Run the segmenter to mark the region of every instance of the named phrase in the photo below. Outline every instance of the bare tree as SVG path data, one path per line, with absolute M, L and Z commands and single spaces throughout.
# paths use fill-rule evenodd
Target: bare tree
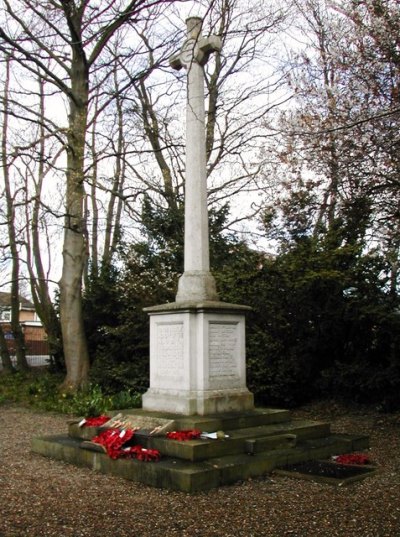
M 28 370 L 29 368 L 26 358 L 25 349 L 25 340 L 23 331 L 20 322 L 20 298 L 19 289 L 20 267 L 20 257 L 16 224 L 17 219 L 15 215 L 16 207 L 16 193 L 12 191 L 10 175 L 11 158 L 9 154 L 8 139 L 9 99 L 10 65 L 10 56 L 6 56 L 6 70 L 3 99 L 2 97 L 4 112 L 3 110 L 2 141 L 2 169 L 5 189 L 6 211 L 8 236 L 11 259 L 11 291 L 10 295 L 11 317 L 11 325 L 16 352 L 17 367 L 21 370 Z
M 279 167 L 266 166 L 267 174 L 275 176 L 276 190 L 269 203 L 270 212 L 288 209 L 288 200 L 297 207 L 297 225 L 301 218 L 304 233 L 323 234 L 352 211 L 359 216 L 353 227 L 353 237 L 363 238 L 369 248 L 379 248 L 391 266 L 390 285 L 393 296 L 398 292 L 399 226 L 399 113 L 399 92 L 398 33 L 395 29 L 399 19 L 399 7 L 397 2 L 376 2 L 367 0 L 355 3 L 345 0 L 331 3 L 320 0 L 294 0 L 292 4 L 296 30 L 294 45 L 285 59 L 288 88 L 294 94 L 290 108 L 281 114 L 275 132 L 276 137 L 270 149 L 276 155 Z M 286 232 L 290 235 L 290 222 L 286 221 Z
M 399 215 L 400 203 L 400 159 L 399 155 L 400 87 L 400 4 L 393 0 L 363 0 L 356 3 L 338 1 L 333 4 L 335 10 L 345 16 L 352 26 L 352 49 L 354 53 L 347 56 L 346 67 L 350 73 L 356 69 L 358 75 L 353 86 L 356 91 L 362 88 L 364 99 L 364 106 L 354 123 L 358 124 L 357 129 L 363 136 L 364 153 L 370 157 L 358 168 L 367 178 L 376 213 L 375 224 L 375 234 L 383 244 L 387 260 L 391 268 L 390 279 L 390 291 L 393 298 L 397 298 L 400 281 L 400 219 Z
M 209 193 L 209 204 L 220 206 L 235 199 L 235 194 L 257 192 L 257 177 L 259 173 L 258 154 L 266 131 L 261 121 L 285 100 L 277 97 L 284 79 L 268 66 L 268 48 L 285 21 L 286 13 L 276 2 L 261 10 L 258 2 L 251 2 L 245 6 L 237 0 L 216 0 L 211 3 L 205 3 L 203 34 L 214 33 L 220 35 L 223 42 L 222 52 L 214 54 L 206 69 L 207 97 L 206 125 Z M 138 166 L 134 171 L 155 202 L 175 210 L 183 200 L 184 174 L 184 141 L 183 114 L 186 92 L 185 86 L 186 78 L 185 73 L 176 73 L 170 68 L 167 57 L 156 70 L 156 61 L 149 37 L 145 34 L 141 36 L 147 52 L 148 70 L 133 83 L 134 95 L 124 95 L 132 104 L 126 112 L 143 125 L 143 149 Z M 228 225 L 249 219 L 250 213 L 242 211 L 240 217 L 236 214 Z M 186 36 L 182 35 L 176 47 L 181 46 Z
M 67 158 L 65 189 L 65 219 L 62 274 L 60 282 L 60 311 L 64 353 L 67 370 L 63 388 L 67 390 L 76 390 L 88 383 L 89 359 L 83 324 L 81 293 L 83 273 L 87 258 L 84 205 L 85 199 L 85 151 L 92 73 L 103 68 L 102 61 L 106 48 L 118 31 L 125 25 L 137 25 L 156 16 L 160 8 L 171 2 L 156 0 L 137 0 L 113 2 L 100 11 L 96 3 L 88 1 L 61 0 L 60 3 L 49 0 L 40 5 L 30 0 L 20 0 L 12 4 L 7 0 L 2 0 L 2 14 L 4 22 L 0 30 L 0 49 L 7 54 L 12 53 L 15 60 L 30 73 L 39 69 L 43 80 L 55 86 L 67 100 L 69 108 L 67 128 L 64 133 Z
M 45 126 L 46 122 L 45 109 L 45 83 L 38 74 L 38 96 L 39 100 L 38 125 L 35 139 L 31 146 L 36 151 L 31 155 L 21 155 L 26 173 L 25 202 L 25 215 L 27 224 L 26 233 L 26 257 L 32 298 L 36 311 L 44 326 L 47 336 L 50 356 L 55 365 L 61 366 L 62 346 L 60 322 L 54 305 L 52 301 L 49 286 L 49 276 L 46 271 L 42 253 L 43 247 L 41 239 L 41 234 L 47 236 L 46 223 L 48 211 L 43 212 L 44 205 L 43 194 L 46 178 L 52 173 L 64 148 L 58 143 L 50 153 L 46 145 L 47 140 Z M 47 252 L 51 245 L 47 244 Z
M 104 107 L 104 98 L 99 93 L 105 90 L 98 88 L 92 101 L 93 105 L 91 127 L 91 136 L 88 143 L 91 157 L 90 194 L 89 210 L 93 211 L 90 219 L 91 233 L 88 229 L 89 252 L 91 263 L 91 275 L 97 276 L 101 266 L 108 266 L 111 262 L 119 241 L 122 224 L 121 220 L 126 199 L 124 187 L 127 179 L 126 168 L 127 149 L 130 138 L 128 134 L 122 100 L 121 89 L 122 84 L 118 76 L 118 69 L 119 61 L 117 49 L 120 43 L 118 41 L 113 48 L 109 66 L 111 74 L 106 94 L 106 100 L 112 93 L 113 101 Z M 108 175 L 101 177 L 101 161 L 106 161 Z M 104 238 L 102 250 L 100 250 L 100 237 Z M 104 221 L 103 227 L 100 221 L 101 214 Z M 100 137 L 104 143 L 98 142 Z

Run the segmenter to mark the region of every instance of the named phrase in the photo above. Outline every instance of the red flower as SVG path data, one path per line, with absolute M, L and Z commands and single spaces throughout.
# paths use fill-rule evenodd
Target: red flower
M 108 456 L 113 459 L 124 458 L 135 458 L 141 461 L 158 461 L 160 458 L 160 452 L 157 450 L 144 448 L 140 445 L 128 446 L 126 444 L 131 441 L 134 436 L 134 431 L 130 429 L 124 430 L 120 430 L 115 428 L 111 428 L 101 432 L 98 436 L 92 438 L 92 442 L 105 446 Z
M 370 461 L 368 456 L 364 454 L 359 454 L 355 453 L 353 454 L 345 454 L 338 456 L 334 458 L 336 462 L 340 464 L 357 465 L 364 465 L 369 463 Z
M 112 458 L 115 459 L 119 458 L 123 453 L 122 446 L 132 439 L 134 435 L 134 431 L 129 429 L 120 431 L 120 430 L 115 428 L 111 428 L 101 432 L 98 436 L 97 436 L 92 439 L 92 442 L 99 444 L 105 447 L 108 455 Z
M 146 449 L 139 445 L 136 445 L 128 449 L 130 454 L 131 452 L 132 456 L 141 461 L 149 462 L 152 461 L 158 461 L 160 458 L 160 453 L 158 450 L 152 449 Z
M 176 440 L 180 441 L 184 441 L 196 439 L 200 437 L 201 433 L 201 431 L 197 429 L 192 429 L 194 430 L 188 430 L 174 431 L 166 433 L 166 438 Z
M 82 423 L 83 426 L 92 427 L 99 427 L 103 425 L 105 423 L 110 420 L 110 417 L 102 415 L 102 416 L 95 417 L 89 418 L 85 418 L 84 423 Z

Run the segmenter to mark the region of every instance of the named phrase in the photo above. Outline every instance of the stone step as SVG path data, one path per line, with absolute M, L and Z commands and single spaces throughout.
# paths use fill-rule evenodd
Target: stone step
M 113 460 L 106 454 L 80 448 L 81 440 L 60 435 L 32 439 L 32 450 L 38 454 L 68 463 L 89 468 L 100 473 L 112 475 L 159 488 L 163 488 L 187 492 L 195 492 L 212 488 L 218 487 L 220 482 L 218 469 L 201 462 L 195 463 L 169 458 L 163 458 L 158 462 L 143 462 L 132 459 L 127 460 L 123 459 Z
M 320 422 L 308 420 L 292 420 L 286 423 L 275 424 L 255 427 L 249 427 L 233 430 L 228 430 L 227 433 L 232 438 L 255 438 L 265 436 L 269 436 L 281 434 L 296 434 L 299 438 L 304 439 L 318 438 L 330 434 L 330 424 L 326 422 Z
M 129 415 L 140 423 L 141 430 L 137 432 L 135 440 L 146 447 L 157 449 L 163 454 L 159 462 L 143 462 L 133 459 L 112 460 L 106 453 L 93 450 L 93 446 L 83 443 L 99 433 L 99 428 L 78 427 L 78 422 L 69 423 L 69 436 L 60 435 L 33 439 L 32 448 L 34 452 L 49 457 L 153 486 L 187 492 L 197 492 L 251 477 L 264 475 L 277 467 L 368 448 L 368 437 L 357 435 L 332 435 L 328 423 L 303 420 L 290 420 L 290 412 L 283 410 L 259 409 L 239 414 L 227 414 L 215 416 L 199 416 L 187 417 L 134 409 Z M 184 442 L 169 440 L 164 436 L 149 436 L 148 432 L 155 424 L 166 423 L 177 430 L 194 429 L 210 432 L 222 430 L 229 436 L 224 440 L 201 439 Z
M 167 419 L 175 421 L 176 430 L 197 429 L 204 431 L 230 430 L 279 423 L 287 422 L 291 419 L 290 412 L 284 409 L 259 408 L 247 411 L 243 411 L 239 413 L 230 413 L 202 416 L 197 415 L 191 416 L 178 416 L 175 414 L 156 412 L 151 412 L 141 409 L 123 410 L 123 414 L 142 417 Z
M 306 440 L 301 444 L 305 447 L 312 450 L 323 448 L 334 445 L 336 447 L 340 446 L 342 452 L 350 452 L 367 449 L 369 446 L 369 437 L 365 435 L 349 434 L 333 434 L 326 437 Z
M 245 452 L 252 455 L 256 453 L 262 452 L 270 450 L 282 449 L 286 449 L 295 447 L 297 442 L 297 435 L 293 434 L 282 434 L 278 435 L 256 438 L 258 439 L 251 439 L 245 440 Z
M 164 437 L 155 437 L 144 435 L 137 433 L 136 437 L 139 444 L 147 448 L 153 449 L 157 449 L 163 454 L 169 456 L 192 461 L 201 461 L 214 457 L 246 453 L 246 441 L 269 437 L 273 443 L 272 438 L 283 434 L 291 434 L 296 436 L 298 440 L 317 438 L 324 436 L 329 435 L 331 426 L 327 423 L 314 422 L 302 420 L 295 420 L 287 423 L 268 425 L 231 430 L 225 431 L 228 436 L 225 440 L 212 440 L 202 439 L 187 441 L 177 441 L 168 439 Z
M 237 481 L 270 473 L 274 468 L 311 460 L 328 458 L 334 455 L 351 452 L 357 449 L 367 449 L 369 446 L 369 438 L 366 436 L 352 435 L 330 435 L 324 438 L 309 440 L 303 442 L 285 449 L 274 449 L 251 454 L 229 455 L 227 456 L 207 459 L 206 464 L 218 469 L 220 473 L 220 483 L 225 485 L 233 483 Z
M 174 414 L 144 411 L 143 409 L 130 409 L 122 411 L 123 415 L 131 418 L 132 423 L 137 421 L 139 426 L 148 429 L 152 429 L 161 422 L 166 423 L 169 421 L 173 422 L 173 430 L 179 430 L 198 429 L 202 431 L 213 432 L 219 430 L 223 431 L 281 423 L 279 424 L 287 423 L 290 419 L 290 412 L 286 410 L 262 408 L 239 413 L 226 413 L 222 415 L 200 416 L 178 416 Z M 96 436 L 101 428 L 93 427 L 79 427 L 80 417 L 75 420 L 71 420 L 68 424 L 68 434 L 73 438 L 77 438 L 88 440 Z M 114 411 L 109 414 L 113 416 L 121 412 L 119 411 Z M 149 424 L 146 428 L 146 422 Z
M 80 440 L 64 436 L 54 436 L 34 439 L 32 445 L 33 452 L 74 464 L 87 467 L 103 473 L 110 474 L 157 487 L 183 491 L 191 493 L 233 483 L 237 481 L 269 473 L 276 467 L 315 459 L 319 459 L 368 447 L 368 438 L 355 435 L 330 435 L 325 438 L 304 440 L 295 446 L 285 449 L 274 449 L 255 453 L 251 455 L 243 453 L 210 458 L 204 461 L 194 462 L 173 457 L 164 456 L 158 463 L 147 463 L 134 460 L 112 460 L 106 454 L 82 449 Z
M 276 443 L 271 437 L 291 434 L 296 436 L 297 440 L 317 438 L 329 435 L 331 426 L 327 423 L 302 420 L 286 421 L 286 414 L 283 415 L 285 420 L 278 423 L 273 420 L 278 416 L 275 412 L 264 412 L 259 415 L 255 421 L 272 419 L 272 423 L 264 425 L 250 426 L 225 431 L 228 436 L 224 441 L 202 439 L 182 442 L 168 439 L 164 436 L 150 436 L 139 431 L 136 434 L 137 443 L 147 448 L 157 449 L 162 453 L 169 456 L 192 461 L 199 461 L 212 457 L 244 453 L 250 448 L 245 442 L 264 437 L 265 444 Z M 73 438 L 78 438 L 84 440 L 90 440 L 98 433 L 99 429 L 91 427 L 78 427 L 77 423 L 69 423 L 69 435 Z M 225 424 L 231 425 L 248 424 L 254 423 L 253 418 L 232 421 L 228 416 L 221 420 Z M 176 419 L 177 430 L 183 430 L 182 421 Z M 196 420 L 197 428 L 205 432 L 207 429 L 199 427 L 199 420 Z M 214 424 L 214 421 L 203 420 L 206 425 Z M 264 448 L 253 448 L 258 452 Z M 207 433 L 212 432 L 216 429 L 208 429 Z

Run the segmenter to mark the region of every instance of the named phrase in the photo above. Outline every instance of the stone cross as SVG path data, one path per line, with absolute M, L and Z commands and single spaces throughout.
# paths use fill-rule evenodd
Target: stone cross
M 186 169 L 185 192 L 185 261 L 184 272 L 179 280 L 178 291 L 175 302 L 145 308 L 150 317 L 150 387 L 142 398 L 144 410 L 187 415 L 209 415 L 254 410 L 253 396 L 246 387 L 245 334 L 245 313 L 250 307 L 219 301 L 214 279 L 209 269 L 208 213 L 207 206 L 204 77 L 203 67 L 211 53 L 221 49 L 220 40 L 214 36 L 206 39 L 201 36 L 202 20 L 196 17 L 187 20 L 187 38 L 180 52 L 170 59 L 171 65 L 177 69 L 183 68 L 187 70 L 188 99 L 186 109 Z
M 173 55 L 170 59 L 170 65 L 175 69 L 185 68 L 187 72 L 186 139 L 185 209 L 184 264 L 184 272 L 179 281 L 176 302 L 190 302 L 213 301 L 218 300 L 214 278 L 210 272 L 208 222 L 206 160 L 204 72 L 203 68 L 212 52 L 221 50 L 221 39 L 215 35 L 205 38 L 201 36 L 202 18 L 192 17 L 186 20 L 187 28 L 187 38 L 178 54 Z

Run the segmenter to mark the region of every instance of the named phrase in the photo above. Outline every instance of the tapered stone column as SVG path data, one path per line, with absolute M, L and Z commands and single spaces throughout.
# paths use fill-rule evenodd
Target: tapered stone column
M 245 313 L 250 307 L 219 302 L 214 278 L 210 271 L 206 171 L 206 157 L 204 93 L 204 76 L 203 67 L 212 51 L 219 51 L 221 47 L 220 39 L 215 35 L 205 39 L 201 35 L 202 19 L 194 17 L 187 20 L 187 38 L 180 52 L 170 59 L 171 67 L 178 69 L 185 68 L 188 74 L 186 117 L 185 227 L 184 272 L 179 280 L 176 302 L 144 309 L 150 314 L 150 388 L 143 396 L 143 406 L 144 410 L 169 412 L 187 415 L 199 414 L 204 415 L 249 410 L 253 408 L 253 396 L 246 387 L 245 352 Z
M 206 39 L 201 36 L 202 19 L 195 17 L 187 19 L 187 38 L 180 53 L 172 57 L 170 61 L 172 67 L 176 69 L 186 68 L 187 72 L 186 140 L 185 209 L 184 260 L 184 272 L 178 283 L 177 302 L 191 300 L 218 300 L 214 277 L 210 271 L 207 194 L 206 159 L 204 74 L 203 67 L 206 63 L 210 54 L 221 49 L 221 40 L 216 36 L 211 36 Z

